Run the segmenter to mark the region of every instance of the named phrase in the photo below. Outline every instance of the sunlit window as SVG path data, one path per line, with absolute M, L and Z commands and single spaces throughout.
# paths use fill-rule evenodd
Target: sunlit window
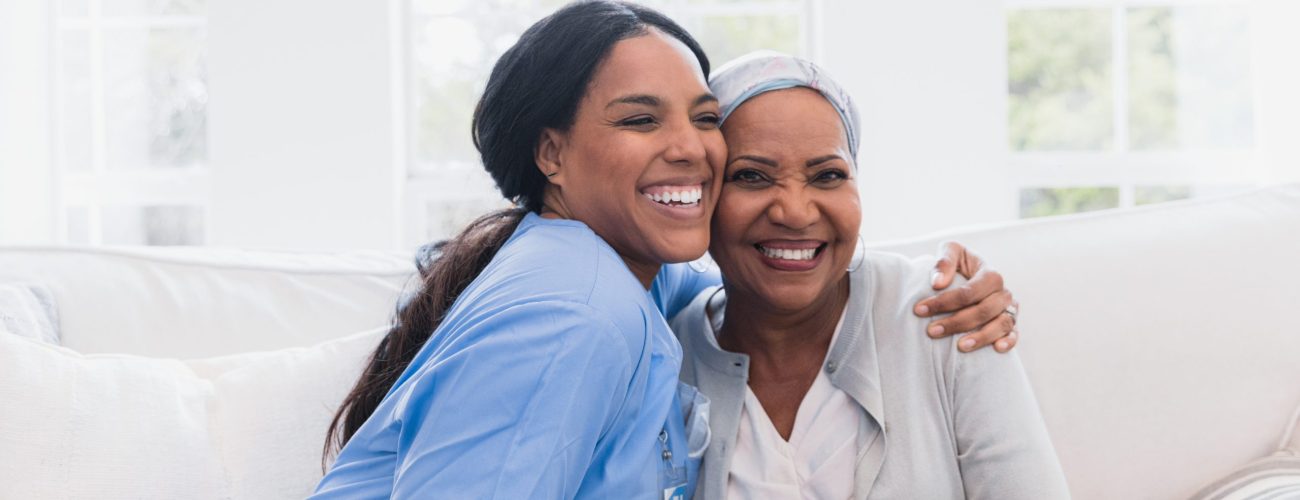
M 1079 7 L 1011 8 L 1007 14 L 1008 41 L 1009 145 L 1021 181 L 1020 216 L 1031 217 L 1155 203 L 1228 190 L 1251 182 L 1250 155 L 1255 143 L 1250 48 L 1249 6 L 1240 3 L 1162 6 L 1156 5 L 1091 7 L 1082 1 Z
M 56 52 L 58 89 L 55 99 L 57 135 L 56 155 L 59 175 L 63 225 L 66 241 L 76 244 L 191 245 L 204 243 L 203 173 L 208 159 L 206 48 L 206 2 L 202 0 L 62 0 L 58 5 Z

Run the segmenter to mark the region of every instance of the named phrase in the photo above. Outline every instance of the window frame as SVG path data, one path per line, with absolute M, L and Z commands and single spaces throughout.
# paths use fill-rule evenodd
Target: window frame
M 1266 184 L 1269 168 L 1260 159 L 1258 137 L 1249 147 L 1234 149 L 1210 149 L 1184 148 L 1162 151 L 1133 151 L 1129 143 L 1129 118 L 1130 108 L 1128 60 L 1129 45 L 1127 25 L 1128 9 L 1144 7 L 1217 6 L 1240 6 L 1250 9 L 1250 0 L 1003 0 L 1004 15 L 1015 10 L 1109 9 L 1111 14 L 1111 81 L 1112 147 L 1107 151 L 1017 151 L 1007 142 L 1009 170 L 1017 197 L 1023 190 L 1040 188 L 1117 187 L 1119 191 L 1119 208 L 1136 207 L 1136 192 L 1139 187 L 1172 185 L 1192 187 L 1225 186 L 1253 187 Z M 1252 73 L 1252 105 L 1255 134 L 1260 130 L 1260 95 Z
M 210 172 L 207 158 L 195 165 L 161 168 L 145 166 L 127 166 L 107 168 L 107 124 L 105 93 L 105 32 L 109 30 L 190 29 L 208 30 L 208 17 L 196 15 L 105 15 L 102 8 L 103 0 L 88 0 L 85 15 L 67 15 L 59 11 L 61 2 L 51 2 L 51 58 L 52 64 L 51 127 L 55 241 L 59 244 L 73 243 L 68 213 L 74 209 L 85 209 L 87 216 L 85 244 L 96 246 L 104 244 L 103 211 L 108 206 L 144 207 L 162 205 L 198 206 L 203 222 L 200 245 L 210 240 Z M 64 135 L 66 103 L 64 89 L 68 79 L 63 64 L 67 51 L 64 45 L 66 34 L 83 31 L 88 39 L 91 140 L 88 165 L 83 169 L 71 169 Z

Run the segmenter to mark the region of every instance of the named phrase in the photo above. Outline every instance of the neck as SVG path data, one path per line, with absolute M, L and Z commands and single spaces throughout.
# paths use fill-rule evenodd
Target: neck
M 640 262 L 632 259 L 615 249 L 627 267 L 638 280 L 645 289 L 649 289 L 662 264 Z M 557 195 L 553 189 L 548 189 L 544 195 L 544 201 L 540 216 L 544 218 L 578 220 L 573 217 L 561 197 Z
M 728 288 L 724 325 L 718 335 L 719 346 L 724 349 L 749 355 L 751 359 L 751 378 L 782 377 L 795 373 L 819 369 L 829 349 L 835 328 L 846 306 L 849 295 L 849 280 L 846 272 L 845 277 L 806 306 L 790 310 L 779 310 L 756 295 L 742 290 Z

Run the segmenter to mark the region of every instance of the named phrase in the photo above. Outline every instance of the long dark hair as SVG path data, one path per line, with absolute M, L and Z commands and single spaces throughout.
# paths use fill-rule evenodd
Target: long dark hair
M 577 108 L 599 63 L 618 41 L 644 34 L 652 27 L 683 42 L 695 55 L 705 76 L 711 71 L 702 47 L 681 27 L 658 11 L 624 1 L 595 0 L 574 2 L 532 25 L 497 61 L 473 116 L 472 135 L 484 166 L 503 195 L 518 207 L 486 214 L 468 225 L 456 238 L 429 246 L 416 258 L 422 286 L 397 312 L 390 330 L 372 354 L 359 380 L 344 400 L 329 426 L 324 448 L 323 464 L 346 443 L 370 416 L 431 335 L 461 293 L 482 272 L 528 212 L 541 212 L 546 179 L 534 162 L 534 149 L 544 129 L 567 130 L 573 123 Z

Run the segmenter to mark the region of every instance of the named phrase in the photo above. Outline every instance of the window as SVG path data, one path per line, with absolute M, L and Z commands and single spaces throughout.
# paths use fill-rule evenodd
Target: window
M 206 4 L 204 0 L 62 0 L 58 5 L 55 47 L 55 102 L 57 195 L 64 241 L 75 244 L 194 245 L 205 243 L 205 200 L 207 145 Z
M 409 45 L 408 108 L 409 148 L 404 207 L 409 245 L 450 237 L 473 218 L 488 211 L 508 206 L 480 165 L 470 137 L 471 115 L 493 64 L 529 25 L 567 2 L 562 0 L 412 0 L 409 6 Z M 807 27 L 815 0 L 656 0 L 642 2 L 666 13 L 698 38 L 715 66 L 760 47 L 810 57 L 814 54 Z
M 1252 82 L 1249 6 L 1241 2 L 1117 4 L 1085 1 L 1036 5 L 1038 0 L 1028 0 L 1008 9 L 1008 128 L 1013 170 L 1019 183 L 1021 218 L 1139 205 L 1226 191 L 1261 181 L 1261 170 L 1254 161 L 1255 111 Z

